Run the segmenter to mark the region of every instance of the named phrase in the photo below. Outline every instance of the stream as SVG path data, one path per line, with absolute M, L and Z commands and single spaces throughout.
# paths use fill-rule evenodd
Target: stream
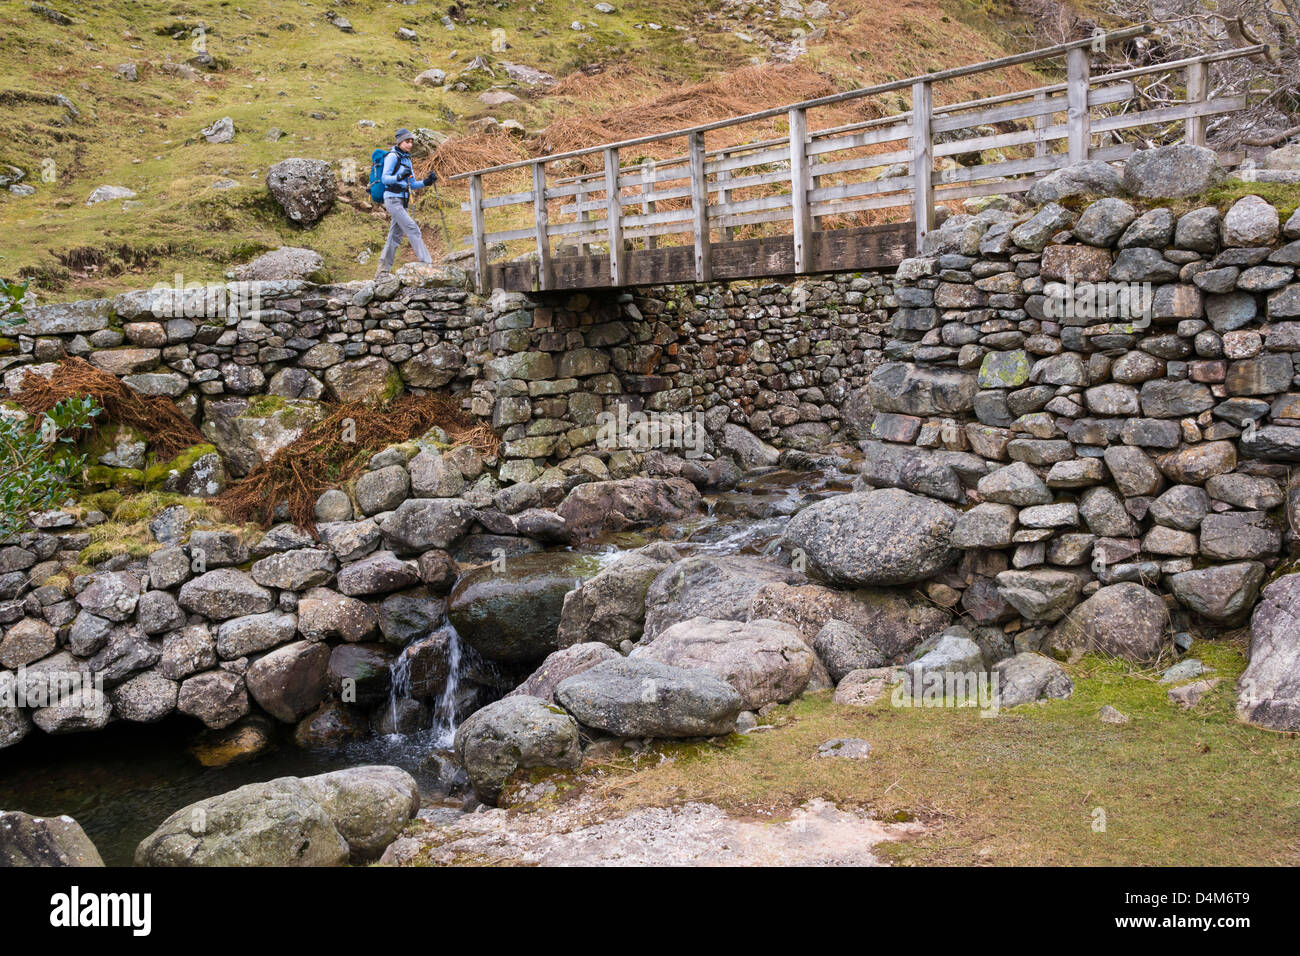
M 34 733 L 12 748 L 0 752 L 0 810 L 18 810 L 41 816 L 69 815 L 78 821 L 109 865 L 131 865 L 136 846 L 168 816 L 188 804 L 249 784 L 286 776 L 304 776 L 366 764 L 392 764 L 411 772 L 425 793 L 438 789 L 439 762 L 429 756 L 450 750 L 456 722 L 468 715 L 457 713 L 457 682 L 466 654 L 453 628 L 444 624 L 450 635 L 448 650 L 451 678 L 432 708 L 433 727 L 412 734 L 375 735 L 329 750 L 302 750 L 284 740 L 275 750 L 249 762 L 220 767 L 203 767 L 186 747 L 196 736 L 196 721 L 178 714 L 152 726 L 115 721 L 101 732 L 56 736 Z M 733 491 L 705 496 L 706 512 L 647 532 L 623 532 L 574 549 L 609 563 L 621 553 L 658 540 L 671 541 L 683 556 L 761 554 L 773 550 L 789 516 L 807 503 L 849 488 L 851 478 L 838 472 L 800 472 L 772 470 L 746 478 Z M 401 667 L 406 655 L 399 655 L 393 670 L 394 704 L 409 680 Z

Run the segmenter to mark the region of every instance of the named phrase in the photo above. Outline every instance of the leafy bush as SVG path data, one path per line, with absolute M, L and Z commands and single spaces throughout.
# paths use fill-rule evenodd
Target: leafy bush
M 48 509 L 65 499 L 84 467 L 87 456 L 76 454 L 74 444 L 103 411 L 89 395 L 64 399 L 42 416 L 38 425 L 11 415 L 0 415 L 0 541 L 14 535 L 24 527 L 28 512 Z
M 28 281 L 20 284 L 0 278 L 0 327 L 19 325 L 23 323 L 23 305 L 28 293 Z

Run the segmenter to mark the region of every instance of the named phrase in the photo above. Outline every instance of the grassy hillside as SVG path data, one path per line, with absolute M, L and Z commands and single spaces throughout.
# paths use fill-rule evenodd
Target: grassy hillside
M 0 162 L 21 168 L 37 193 L 23 198 L 0 190 L 0 275 L 33 277 L 43 300 L 69 299 L 147 285 L 182 272 L 187 280 L 215 280 L 235 264 L 281 244 L 308 245 L 322 253 L 335 279 L 370 276 L 387 222 L 364 195 L 368 156 L 399 125 L 426 127 L 459 139 L 474 120 L 489 115 L 522 123 L 528 138 L 478 137 L 444 146 L 437 161 L 444 171 L 508 156 L 598 142 L 609 134 L 648 132 L 1003 54 L 1013 45 L 997 24 L 998 9 L 964 0 L 832 0 L 830 15 L 814 20 L 783 18 L 779 5 L 715 0 L 615 0 L 611 14 L 584 0 L 545 0 L 441 5 L 360 0 L 201 2 L 138 0 L 37 4 L 0 1 L 0 109 L 5 110 Z M 358 173 L 329 216 L 307 231 L 290 226 L 264 187 L 267 167 L 290 155 L 322 158 Z M 561 79 L 555 87 L 508 86 L 520 100 L 489 108 L 478 96 L 507 82 L 500 60 L 537 68 Z M 457 81 L 462 70 L 480 53 L 497 66 L 498 79 L 466 75 L 466 89 L 416 87 L 413 77 L 435 66 Z M 426 199 L 416 210 L 435 254 L 443 245 L 434 205 Z M 228 115 L 237 132 L 229 144 L 208 144 L 199 130 Z M 100 185 L 125 186 L 138 196 L 87 206 L 85 199 Z M 454 207 L 446 213 L 455 240 L 469 231 L 467 219 Z M 953 94 L 998 92 L 975 83 Z M 902 101 L 865 107 L 878 113 L 902 106 Z M 418 40 L 397 39 L 398 28 L 414 30 Z M 133 64 L 138 80 L 121 76 L 122 64 Z

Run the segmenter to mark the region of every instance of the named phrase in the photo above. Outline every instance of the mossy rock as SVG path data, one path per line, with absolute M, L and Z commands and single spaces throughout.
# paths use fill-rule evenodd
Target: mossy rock
M 124 492 L 142 489 L 145 485 L 145 472 L 139 469 L 115 468 L 103 465 L 92 465 L 87 468 L 85 473 L 87 484 L 93 487 L 113 489 Z

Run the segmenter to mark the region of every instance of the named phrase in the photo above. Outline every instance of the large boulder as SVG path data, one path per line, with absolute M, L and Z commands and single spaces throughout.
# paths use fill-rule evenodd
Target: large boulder
M 557 706 L 535 697 L 521 695 L 506 697 L 475 712 L 457 728 L 454 745 L 457 760 L 469 776 L 478 797 L 488 803 L 495 803 L 511 774 L 520 769 L 545 767 L 573 769 L 579 765 L 581 758 L 578 729 L 574 719 Z
M 895 489 L 882 489 L 868 492 L 837 495 L 804 508 L 792 518 L 783 535 L 784 546 L 804 552 L 811 570 L 831 583 L 843 586 L 908 584 L 927 579 L 951 563 L 957 553 L 950 542 L 957 515 L 954 510 L 937 501 Z
M 651 585 L 667 566 L 665 562 L 639 552 L 631 552 L 621 556 L 613 563 L 566 594 L 563 601 L 556 643 L 562 648 L 595 641 L 617 648 L 624 641 L 636 642 L 642 636 L 646 615 L 646 595 Z
M 304 778 L 300 781 L 322 808 L 348 845 L 352 862 L 361 863 L 377 858 L 415 815 L 420 805 L 419 789 L 411 775 L 398 767 L 375 765 L 349 768 Z
M 664 629 L 650 642 L 635 649 L 630 656 L 688 668 L 699 668 L 720 676 L 741 695 L 746 709 L 755 710 L 767 704 L 788 701 L 799 695 L 806 687 L 817 663 L 815 655 L 796 630 L 777 621 L 759 619 L 746 622 L 693 617 Z
M 449 595 L 447 609 L 449 619 L 463 639 L 488 659 L 509 664 L 535 665 L 560 646 L 558 632 L 565 596 L 583 579 L 593 576 L 599 569 L 598 558 L 569 552 L 539 552 L 507 558 L 503 569 L 494 564 L 483 565 L 464 574 Z
M 722 679 L 704 670 L 681 668 L 651 660 L 627 658 L 605 662 L 561 682 L 555 692 L 556 700 L 584 726 L 619 737 L 646 738 L 671 738 L 712 736 L 733 732 L 737 717 L 744 705 L 741 695 Z
M 1255 725 L 1278 730 L 1300 730 L 1300 574 L 1289 574 L 1275 580 L 1265 588 L 1252 616 L 1249 662 L 1237 685 L 1238 693 L 1237 712 L 1240 718 Z
M 580 484 L 570 491 L 558 509 L 558 513 L 575 539 L 590 538 L 611 531 L 620 531 L 657 525 L 687 517 L 699 511 L 703 505 L 699 493 L 691 482 L 678 478 L 660 479 L 639 477 Z
M 505 696 L 531 696 L 553 704 L 555 687 L 565 679 L 608 660 L 621 658 L 620 653 L 604 643 L 588 642 L 567 646 L 548 655 L 539 667 L 521 684 Z
M 669 626 L 688 619 L 701 616 L 719 620 L 747 620 L 750 603 L 759 588 L 770 583 L 801 584 L 807 579 L 800 573 L 761 557 L 741 555 L 721 556 L 701 555 L 679 560 L 666 567 L 652 582 L 645 596 L 644 640 L 652 639 Z
M 1129 193 L 1144 198 L 1181 198 L 1198 194 L 1221 181 L 1225 174 L 1214 151 L 1203 147 L 1181 144 L 1134 152 L 1126 161 L 1123 174 L 1123 186 Z
M 1156 660 L 1167 644 L 1170 622 L 1168 610 L 1161 597 L 1136 582 L 1124 582 L 1103 587 L 1074 609 L 1053 630 L 1048 638 L 1048 646 L 1059 653 L 1068 653 L 1077 648 L 1145 663 Z
M 764 585 L 755 594 L 749 609 L 749 619 L 775 619 L 791 625 L 800 632 L 805 642 L 814 645 L 820 632 L 833 620 L 858 628 L 888 660 L 893 660 L 909 652 L 918 644 L 948 626 L 950 619 L 948 612 L 921 598 L 903 590 L 866 588 L 849 591 L 841 591 L 814 584 L 792 586 L 777 583 Z
M 339 866 L 348 862 L 350 847 L 305 781 L 290 776 L 248 786 L 197 802 L 172 814 L 136 848 L 135 859 L 136 866 Z
M 305 227 L 313 225 L 329 211 L 337 196 L 337 183 L 329 162 L 322 160 L 290 158 L 270 166 L 266 180 L 268 189 L 291 221 Z
M 0 811 L 0 867 L 103 867 L 104 863 L 97 850 L 77 822 L 68 816 L 52 817 L 40 817 L 17 811 Z

